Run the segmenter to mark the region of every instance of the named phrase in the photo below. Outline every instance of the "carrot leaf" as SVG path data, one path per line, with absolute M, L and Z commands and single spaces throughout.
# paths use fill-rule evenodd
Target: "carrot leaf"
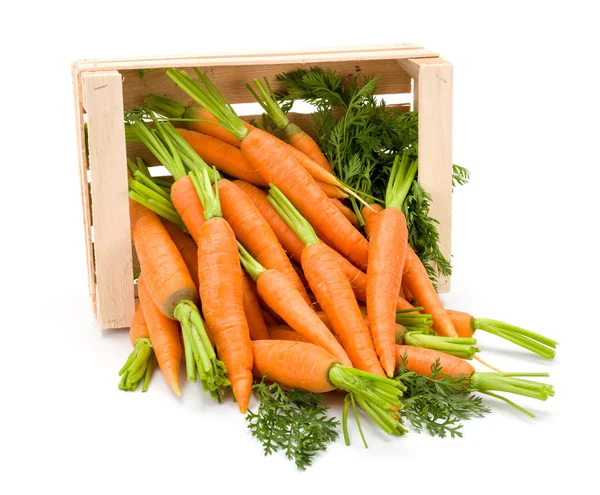
M 249 410 L 246 417 L 251 434 L 262 443 L 265 456 L 273 453 L 282 450 L 288 459 L 294 461 L 299 470 L 304 470 L 311 465 L 314 458 L 318 452 L 326 450 L 328 444 L 336 440 L 339 434 L 337 430 L 340 422 L 327 416 L 328 407 L 322 405 L 323 396 L 300 389 L 293 389 L 288 392 L 283 390 L 279 384 L 275 383 L 268 385 L 264 383 L 264 376 L 262 381 L 254 385 L 253 389 L 257 394 L 260 400 L 260 404 L 256 413 Z
M 119 386 L 119 390 L 130 391 L 134 391 L 138 388 L 139 383 L 143 381 L 142 391 L 145 392 L 147 389 L 152 370 L 151 363 L 153 352 L 152 344 L 148 338 L 139 338 L 136 342 L 133 350 L 129 356 L 126 362 L 119 372 L 119 376 L 122 376 Z
M 430 376 L 423 376 L 407 370 L 405 355 L 394 377 L 407 387 L 402 399 L 403 407 L 401 411 L 402 418 L 408 420 L 414 430 L 420 434 L 425 429 L 430 435 L 444 438 L 449 434 L 451 438 L 462 437 L 462 425 L 461 421 L 483 416 L 491 411 L 488 407 L 484 406 L 481 397 L 473 395 L 468 375 L 452 377 L 441 372 L 439 361 L 432 365 Z

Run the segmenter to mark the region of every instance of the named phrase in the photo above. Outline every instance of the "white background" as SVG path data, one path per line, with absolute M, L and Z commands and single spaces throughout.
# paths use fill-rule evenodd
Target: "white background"
M 359 2 L 304 2 L 189 2 L 112 2 L 28 2 L 3 8 L 0 33 L 2 120 L 1 266 L 0 415 L 0 493 L 184 493 L 229 492 L 252 493 L 343 493 L 551 493 L 567 488 L 578 494 L 593 480 L 592 463 L 598 438 L 597 332 L 598 266 L 598 114 L 598 30 L 589 2 Z M 414 433 L 392 440 L 368 428 L 369 450 L 362 449 L 354 430 L 354 445 L 347 449 L 340 439 L 303 474 L 281 455 L 265 458 L 234 404 L 215 405 L 195 385 L 184 383 L 182 399 L 175 398 L 157 372 L 147 394 L 119 392 L 117 372 L 131 349 L 126 331 L 101 331 L 96 325 L 88 295 L 75 140 L 70 63 L 81 58 L 245 50 L 290 47 L 374 44 L 411 41 L 421 43 L 454 63 L 454 161 L 472 171 L 472 181 L 453 195 L 453 291 L 442 299 L 450 307 L 519 324 L 561 341 L 554 363 L 537 359 L 486 335 L 478 335 L 487 360 L 506 370 L 549 370 L 557 395 L 545 403 L 524 399 L 518 401 L 538 414 L 533 421 L 490 398 L 491 416 L 465 423 L 463 439 L 436 439 Z

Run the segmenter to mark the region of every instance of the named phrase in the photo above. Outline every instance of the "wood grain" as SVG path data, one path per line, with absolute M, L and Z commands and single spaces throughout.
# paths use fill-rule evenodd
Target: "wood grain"
M 89 161 L 91 173 L 92 215 L 94 230 L 94 238 L 96 285 L 96 314 L 102 328 L 119 328 L 129 326 L 134 313 L 134 300 L 131 241 L 129 222 L 128 193 L 126 159 L 123 116 L 123 101 L 121 76 L 116 70 L 98 73 L 82 73 L 83 104 L 88 118 Z
M 419 144 L 419 159 L 418 178 L 419 182 L 432 198 L 429 215 L 439 221 L 438 229 L 440 240 L 440 249 L 446 259 L 451 260 L 452 202 L 452 116 L 453 70 L 452 64 L 439 58 L 412 60 L 418 67 L 418 76 Z M 438 281 L 439 293 L 450 292 L 450 277 L 440 277 Z

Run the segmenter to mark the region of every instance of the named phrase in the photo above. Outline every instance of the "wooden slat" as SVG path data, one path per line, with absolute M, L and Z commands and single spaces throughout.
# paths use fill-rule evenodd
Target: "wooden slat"
M 96 311 L 95 298 L 95 294 L 96 290 L 94 253 L 92 240 L 91 225 L 91 202 L 88 184 L 87 174 L 88 166 L 87 160 L 84 127 L 81 75 L 75 69 L 73 65 L 72 75 L 73 81 L 76 135 L 78 146 L 78 158 L 80 178 L 80 188 L 82 203 L 82 208 L 87 261 L 88 269 L 88 287 L 94 309 Z
M 312 114 L 308 113 L 301 113 L 291 112 L 287 114 L 289 120 L 297 125 L 314 139 L 316 138 L 316 134 L 314 130 L 314 124 Z M 148 166 L 160 165 L 156 159 L 146 147 L 140 143 L 127 143 L 127 156 L 132 158 L 139 157 L 143 158 Z M 386 108 L 394 108 L 400 111 L 410 111 L 410 104 L 387 104 Z M 255 118 L 262 122 L 264 114 L 256 114 L 254 115 L 243 116 L 244 121 L 252 122 Z M 174 122 L 176 126 L 179 124 Z
M 432 197 L 430 216 L 439 221 L 438 229 L 440 238 L 440 248 L 446 259 L 451 260 L 452 178 L 452 115 L 453 65 L 441 59 L 433 59 L 421 59 L 414 61 L 418 67 L 419 148 L 419 163 L 418 174 L 419 182 Z M 438 282 L 440 293 L 450 292 L 450 277 L 441 277 Z
M 117 70 L 168 67 L 214 66 L 221 65 L 226 66 L 255 65 L 260 64 L 267 65 L 291 63 L 298 64 L 304 64 L 342 61 L 363 60 L 404 59 L 426 57 L 436 57 L 438 53 L 410 43 L 391 45 L 378 45 L 372 46 L 302 49 L 283 51 L 266 51 L 260 52 L 203 54 L 195 55 L 184 54 L 167 56 L 133 57 L 112 60 L 100 59 L 81 60 L 76 62 L 78 69 L 82 71 Z
M 310 69 L 310 64 L 293 63 L 267 66 L 263 65 L 243 66 L 211 66 L 206 68 L 206 72 L 230 103 L 255 103 L 254 99 L 245 86 L 246 83 L 251 83 L 253 79 L 267 77 L 274 89 L 279 89 L 280 85 L 274 80 L 277 74 L 300 68 Z M 362 62 L 335 62 L 321 65 L 337 71 L 343 75 L 353 75 L 358 73 L 371 76 L 384 74 L 378 83 L 377 89 L 380 94 L 392 94 L 411 93 L 411 83 L 410 78 L 394 59 Z M 129 109 L 142 104 L 145 97 L 152 92 L 161 94 L 191 104 L 192 100 L 166 75 L 165 70 L 147 71 L 141 80 L 136 70 L 121 71 L 123 75 L 124 107 Z M 189 73 L 195 77 L 193 70 L 187 69 Z
M 102 328 L 119 328 L 129 326 L 134 313 L 134 300 L 131 242 L 129 218 L 125 138 L 124 140 L 123 103 L 121 76 L 116 70 L 99 73 L 81 73 L 84 99 L 84 107 L 88 117 L 89 143 L 89 159 L 91 172 L 92 212 L 94 231 L 97 318 Z

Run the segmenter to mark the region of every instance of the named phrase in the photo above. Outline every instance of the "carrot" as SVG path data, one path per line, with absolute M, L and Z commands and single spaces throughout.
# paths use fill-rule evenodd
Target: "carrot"
M 436 292 L 422 263 L 409 244 L 407 249 L 402 278 L 402 286 L 407 288 L 417 305 L 422 306 L 427 314 L 431 314 L 433 319 L 433 327 L 438 335 L 449 337 L 456 337 L 458 336 L 449 317 L 446 312 Z M 378 215 L 377 210 L 381 211 L 381 207 L 377 205 L 371 205 L 371 210 L 364 208 L 361 212 L 365 221 L 365 230 L 368 236 L 373 226 L 374 222 Z
M 408 370 L 423 376 L 429 376 L 436 369 L 443 374 L 463 380 L 468 388 L 486 394 L 504 401 L 533 418 L 533 414 L 492 391 L 500 391 L 512 393 L 544 401 L 549 397 L 554 396 L 554 390 L 552 386 L 539 382 L 520 379 L 514 377 L 547 377 L 549 373 L 511 373 L 475 372 L 474 368 L 467 362 L 455 356 L 429 349 L 400 345 L 396 345 L 396 355 L 398 364 Z
M 267 329 L 270 326 L 275 326 L 279 324 L 279 323 L 270 312 L 266 310 L 261 308 L 262 315 L 266 325 L 267 325 Z
M 141 305 L 138 304 L 130 326 L 130 340 L 134 348 L 123 367 L 120 370 L 118 375 L 122 377 L 119 384 L 119 389 L 126 391 L 133 391 L 137 389 L 139 383 L 143 378 L 142 392 L 146 392 L 152 372 L 151 358 L 153 352 L 148 330 Z
M 402 292 L 405 300 L 412 303 L 414 301 L 414 297 L 406 285 L 407 284 L 402 284 Z
M 272 186 L 268 199 L 281 216 L 305 244 L 301 257 L 301 264 L 308 282 L 320 306 L 326 314 L 331 326 L 351 361 L 353 366 L 364 371 L 385 376 L 377 358 L 369 330 L 364 320 L 351 286 L 332 249 L 320 242 L 311 226 L 292 205 L 276 186 Z
M 294 330 L 286 325 L 273 325 L 268 327 L 270 339 L 275 340 L 284 340 L 302 342 L 309 343 L 309 341 L 299 333 Z
M 231 226 L 222 216 L 220 201 L 219 182 L 212 188 L 207 171 L 202 171 L 200 194 L 206 220 L 201 229 L 198 249 L 200 292 L 202 307 L 210 332 L 214 339 L 219 356 L 225 364 L 234 395 L 241 413 L 246 413 L 252 389 L 252 352 L 250 344 L 250 332 L 244 309 L 243 274 L 238 256 L 236 238 Z
M 197 290 L 181 255 L 158 216 L 154 212 L 149 211 L 135 222 L 132 234 L 134 244 L 144 279 L 144 284 L 154 304 L 162 314 L 181 323 L 186 359 L 187 375 L 189 380 L 196 381 L 196 371 L 200 377 L 204 389 L 210 392 L 215 399 L 220 400 L 219 390 L 230 383 L 224 378 L 223 363 L 217 360 L 207 335 L 196 305 L 198 298 Z M 150 319 L 144 307 L 146 319 Z M 154 341 L 155 351 L 158 344 Z
M 340 201 L 338 199 L 332 198 L 331 200 L 333 203 L 346 217 L 354 226 L 358 226 L 359 222 L 358 223 L 358 218 L 354 212 Z
M 398 381 L 375 375 L 342 365 L 339 360 L 325 349 L 309 343 L 278 340 L 263 340 L 252 342 L 254 361 L 254 375 L 261 379 L 266 373 L 267 380 L 277 382 L 284 387 L 299 388 L 316 393 L 322 393 L 338 389 L 348 392 L 351 402 L 355 400 L 383 430 L 392 435 L 401 435 L 406 432 L 400 423 L 397 411 L 401 408 L 400 399 L 404 386 Z M 350 402 L 346 402 L 344 413 L 344 433 L 347 445 L 349 443 L 346 425 L 347 407 Z
M 277 135 L 307 156 L 325 170 L 332 173 L 332 169 L 327 159 L 315 141 L 299 127 L 295 124 L 290 122 L 286 115 L 279 106 L 266 76 L 264 79 L 268 92 L 258 78 L 254 79 L 254 83 L 259 91 L 260 96 L 253 90 L 249 84 L 245 84 L 247 88 L 262 107 L 273 122 L 277 128 Z
M 314 344 L 324 348 L 341 362 L 346 365 L 351 366 L 351 362 L 346 352 L 336 339 L 315 313 L 310 304 L 306 302 L 298 291 L 284 275 L 275 269 L 266 269 L 255 260 L 240 243 L 238 243 L 239 257 L 246 272 L 256 281 L 258 293 L 267 304 L 292 328 Z
M 472 337 L 475 331 L 479 329 L 505 339 L 528 350 L 548 359 L 553 359 L 555 355 L 555 350 L 558 342 L 536 333 L 525 329 L 496 320 L 484 318 L 476 318 L 464 312 L 452 310 L 445 310 L 450 318 L 459 337 Z
M 197 245 L 189 234 L 187 234 L 170 222 L 163 219 L 162 222 L 175 245 L 180 253 L 197 289 L 198 287 L 198 266 Z
M 185 140 L 206 163 L 231 176 L 261 187 L 269 186 L 253 167 L 248 162 L 239 149 L 239 143 L 236 139 L 237 147 L 211 136 L 190 130 L 182 129 L 176 129 Z
M 235 180 L 233 183 L 243 190 L 260 212 L 271 228 L 290 259 L 299 263 L 304 244 L 279 215 L 273 206 L 268 202 L 267 195 L 264 191 L 244 181 Z
M 247 275 L 245 273 L 242 278 L 243 298 L 243 304 L 244 312 L 248 325 L 251 340 L 260 340 L 269 338 L 269 333 L 256 295 L 253 286 L 250 282 Z
M 299 159 L 298 155 L 310 159 L 294 148 L 266 132 L 256 128 L 249 130 L 245 127 L 231 106 L 227 104 L 214 85 L 206 75 L 197 70 L 197 74 L 204 86 L 193 79 L 184 71 L 169 68 L 166 73 L 170 78 L 193 98 L 211 112 L 219 121 L 226 128 L 238 138 L 242 152 L 251 164 L 269 184 L 273 183 L 278 187 L 311 224 L 329 239 L 340 253 L 347 257 L 359 267 L 366 266 L 368 257 L 368 242 L 349 221 L 329 200 L 323 191 L 315 184 L 314 178 L 331 184 L 327 172 L 312 162 L 321 173 L 318 177 L 314 170 L 309 173 Z M 339 181 L 332 176 L 334 185 L 339 185 Z
M 164 315 L 155 304 L 145 284 L 145 275 L 143 272 L 138 279 L 138 294 L 148 329 L 148 333 L 160 368 L 167 382 L 176 394 L 180 396 L 179 377 L 179 372 L 182 353 L 181 343 L 179 337 L 179 326 L 177 322 Z
M 198 245 L 200 234 L 200 230 L 205 221 L 203 214 L 204 210 L 192 183 L 190 177 L 186 175 L 177 180 L 173 185 L 171 189 L 171 199 L 175 208 L 181 217 L 187 229 L 196 243 Z
M 371 333 L 377 354 L 384 370 L 389 377 L 393 376 L 395 366 L 394 343 L 396 303 L 401 287 L 402 274 L 408 243 L 408 234 L 405 217 L 401 209 L 407 191 L 401 188 L 404 170 L 408 167 L 416 167 L 416 163 L 408 164 L 408 157 L 404 153 L 401 162 L 397 154 L 392 169 L 386 193 L 386 208 L 375 216 L 375 220 L 371 226 L 367 276 L 367 307 Z
M 235 184 L 226 179 L 218 180 L 219 199 L 223 216 L 232 228 L 237 240 L 244 245 L 249 252 L 260 264 L 269 269 L 275 269 L 286 275 L 308 303 L 309 299 L 302 282 L 298 276 L 279 241 L 271 228 L 249 197 Z
M 156 94 L 151 94 L 143 100 L 149 108 L 159 114 L 174 120 L 179 119 L 183 121 L 188 129 L 216 138 L 228 144 L 239 148 L 239 141 L 229 132 L 222 127 L 214 116 L 204 108 L 199 105 L 193 104 L 189 106 L 180 101 Z M 198 122 L 194 120 L 200 120 L 203 122 Z

